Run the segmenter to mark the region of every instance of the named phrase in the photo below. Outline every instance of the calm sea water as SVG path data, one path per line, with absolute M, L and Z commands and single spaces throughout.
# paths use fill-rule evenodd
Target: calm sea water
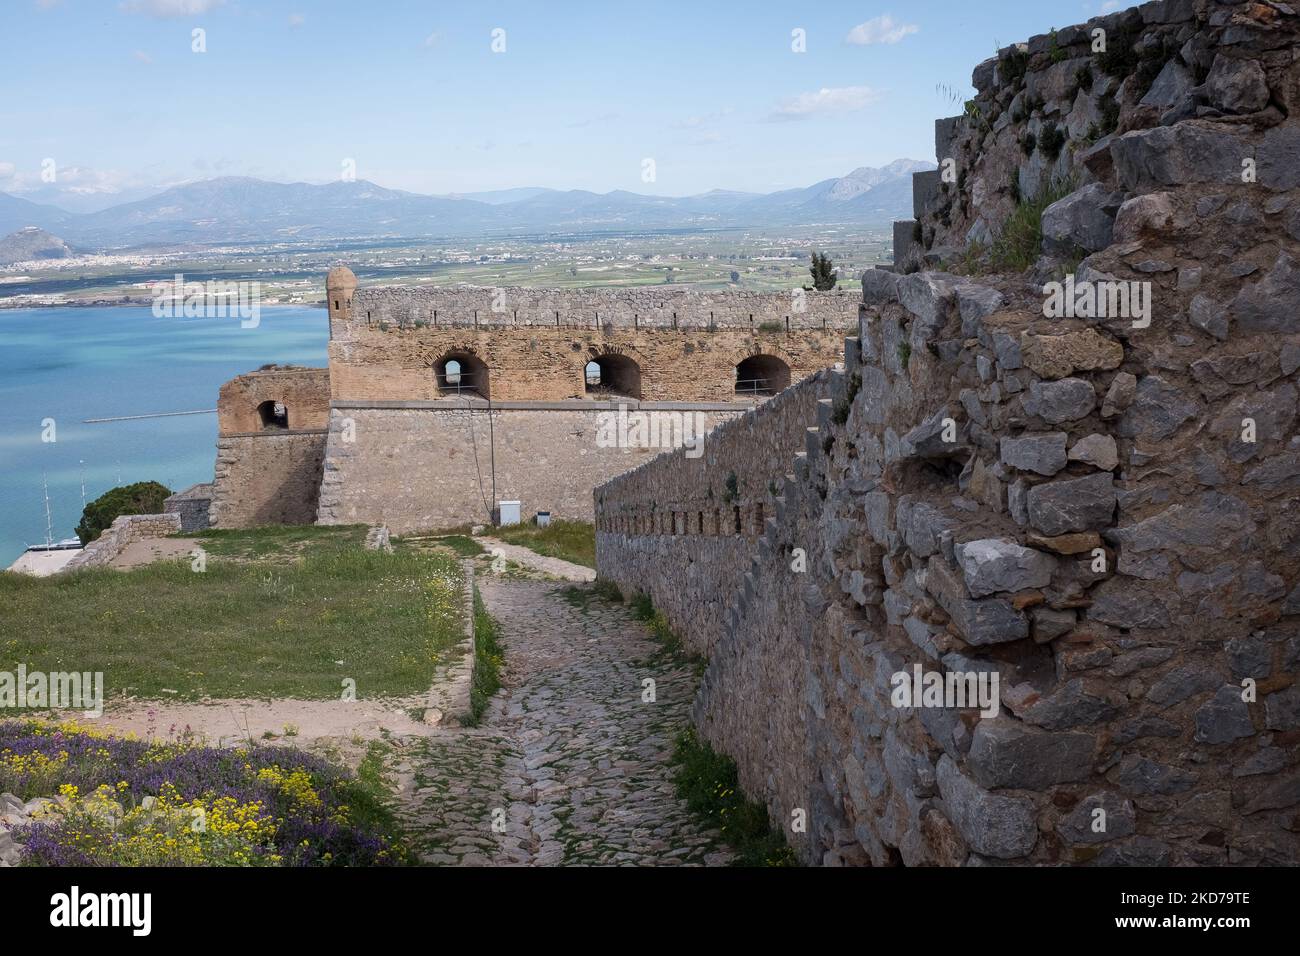
M 259 327 L 244 329 L 237 318 L 156 319 L 149 308 L 69 308 L 0 311 L 0 569 L 9 565 L 28 544 L 44 543 L 46 531 L 42 476 L 47 478 L 55 539 L 72 537 L 81 512 L 81 476 L 84 471 L 87 501 L 118 484 L 155 479 L 175 491 L 213 478 L 217 425 L 215 414 L 84 425 L 84 419 L 215 408 L 220 384 L 268 362 L 324 366 L 329 332 L 324 308 L 263 308 Z M 56 442 L 42 441 L 44 419 L 54 419 Z

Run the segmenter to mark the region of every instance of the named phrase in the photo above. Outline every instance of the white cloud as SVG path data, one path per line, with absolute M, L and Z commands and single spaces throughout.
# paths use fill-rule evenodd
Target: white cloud
M 225 4 L 225 0 L 124 0 L 118 6 L 122 12 L 132 14 L 142 14 L 154 17 L 166 18 L 194 16 L 208 13 Z
M 137 50 L 132 54 L 135 59 L 145 64 L 151 64 L 154 62 L 151 56 L 143 51 Z
M 429 34 L 423 41 L 423 46 L 427 48 L 432 48 L 438 45 L 441 39 L 441 35 L 436 31 Z
M 804 93 L 785 100 L 776 106 L 768 117 L 769 121 L 784 121 L 804 119 L 815 114 L 858 111 L 877 101 L 881 94 L 872 88 L 863 86 L 836 88 L 823 88 L 815 92 Z
M 917 33 L 920 28 L 916 25 L 897 22 L 889 13 L 862 23 L 852 28 L 846 38 L 846 42 L 855 45 L 896 44 L 909 35 Z
M 60 4 L 63 0 L 36 0 L 36 6 L 40 9 L 51 9 Z
M 1119 9 L 1121 5 L 1119 0 L 1106 0 L 1101 5 L 1100 12 L 1105 13 L 1111 12 Z
M 305 24 L 306 18 L 302 13 L 291 13 L 288 18 L 288 23 L 291 28 L 296 28 Z

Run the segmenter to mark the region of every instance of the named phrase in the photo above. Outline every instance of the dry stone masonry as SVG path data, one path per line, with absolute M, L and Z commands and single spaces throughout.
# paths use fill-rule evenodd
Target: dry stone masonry
M 739 762 L 742 785 L 786 824 L 807 812 L 808 832 L 786 831 L 805 862 L 833 864 L 1294 864 L 1300 861 L 1300 444 L 1296 425 L 1300 335 L 1300 15 L 1289 4 L 1162 0 L 1015 45 L 975 70 L 976 97 L 961 117 L 937 123 L 938 174 L 917 179 L 918 222 L 905 224 L 896 267 L 863 276 L 864 316 L 840 367 L 781 396 L 792 410 L 811 408 L 801 451 L 766 407 L 728 424 L 700 459 L 670 455 L 596 489 L 598 572 L 628 590 L 645 590 L 710 662 L 693 714 L 704 736 Z M 744 492 L 762 517 L 760 536 L 720 539 L 665 529 L 646 514 L 698 510 L 729 471 L 772 482 Z M 1050 188 L 1062 194 L 1042 213 L 1043 241 L 1026 272 L 984 274 L 1009 219 Z M 996 717 L 945 700 L 898 703 L 896 675 L 920 671 L 998 686 Z M 943 182 L 944 159 L 955 159 L 955 181 Z M 1096 30 L 1105 30 L 1106 53 L 1092 50 Z

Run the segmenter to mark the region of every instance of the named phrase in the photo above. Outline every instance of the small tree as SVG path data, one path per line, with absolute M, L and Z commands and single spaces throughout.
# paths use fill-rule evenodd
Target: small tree
M 739 272 L 735 270 L 730 270 L 730 281 L 734 284 L 740 282 L 740 276 Z
M 838 277 L 834 270 L 832 260 L 826 255 L 813 250 L 811 260 L 810 272 L 813 280 L 813 289 L 820 291 L 830 291 L 836 287 Z
M 113 488 L 85 506 L 81 521 L 75 529 L 81 543 L 85 545 L 98 538 L 118 516 L 162 513 L 164 500 L 172 494 L 171 490 L 158 482 L 148 481 Z

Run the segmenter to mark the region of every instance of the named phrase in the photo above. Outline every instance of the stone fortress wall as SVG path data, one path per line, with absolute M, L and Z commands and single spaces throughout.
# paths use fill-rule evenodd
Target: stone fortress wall
M 222 388 L 218 454 L 212 515 L 219 528 L 266 523 L 385 523 L 396 534 L 491 520 L 497 501 L 520 500 L 525 519 L 542 510 L 559 517 L 591 520 L 593 487 L 664 451 L 664 447 L 609 447 L 597 438 L 607 415 L 652 413 L 712 428 L 838 360 L 844 332 L 857 323 L 859 297 L 846 291 L 770 293 L 676 289 L 553 290 L 401 287 L 361 288 L 347 269 L 335 269 L 327 282 L 330 335 L 328 370 L 270 368 L 239 377 Z M 585 367 L 594 360 L 609 377 L 598 391 L 588 390 Z M 268 427 L 262 413 L 278 401 L 288 419 Z M 744 366 L 748 384 L 764 394 L 737 394 L 737 368 Z M 463 380 L 449 379 L 449 360 L 458 363 Z
M 329 374 L 327 369 L 268 367 L 233 379 L 221 387 L 218 404 L 219 437 L 208 518 L 213 527 L 233 528 L 275 524 L 311 524 L 315 519 L 321 486 L 329 410 Z M 284 424 L 263 422 L 263 410 L 273 415 L 276 402 L 284 406 Z
M 1296 428 L 1300 359 L 1300 59 L 1300 15 L 1284 4 L 1162 0 L 1016 45 L 974 71 L 978 95 L 962 117 L 937 122 L 938 161 L 956 157 L 956 182 L 917 176 L 918 220 L 898 230 L 897 270 L 873 269 L 863 277 L 864 316 L 806 427 L 804 447 L 781 469 L 770 458 L 796 445 L 782 420 L 770 434 L 761 409 L 725 426 L 731 440 L 693 461 L 675 452 L 596 490 L 598 573 L 629 592 L 646 591 L 709 664 L 694 712 L 703 736 L 737 761 L 743 788 L 764 800 L 805 862 L 835 864 L 1296 864 L 1300 858 L 1300 438 Z M 1024 199 L 1035 177 L 1068 181 L 1068 193 L 1043 213 L 1044 257 L 1024 275 L 971 278 L 924 267 L 955 261 L 975 242 L 995 242 L 1013 206 L 1012 169 Z M 723 473 L 747 475 L 746 508 L 765 517 L 761 537 L 719 539 L 667 532 L 646 513 L 701 508 Z M 1070 272 L 1079 283 L 1150 282 L 1150 316 L 1045 317 L 1046 284 Z M 987 719 L 970 707 L 894 706 L 895 673 L 998 675 L 1000 709 Z M 1052 119 L 1067 128 L 1058 169 L 1025 154 L 1021 134 Z M 1104 61 L 1086 50 L 1096 28 L 1120 43 Z M 1067 88 L 1085 64 L 1107 93 Z M 807 381 L 782 397 L 792 411 L 810 406 Z M 1081 123 L 1093 100 L 1113 131 Z M 796 809 L 809 815 L 806 835 L 789 829 Z

